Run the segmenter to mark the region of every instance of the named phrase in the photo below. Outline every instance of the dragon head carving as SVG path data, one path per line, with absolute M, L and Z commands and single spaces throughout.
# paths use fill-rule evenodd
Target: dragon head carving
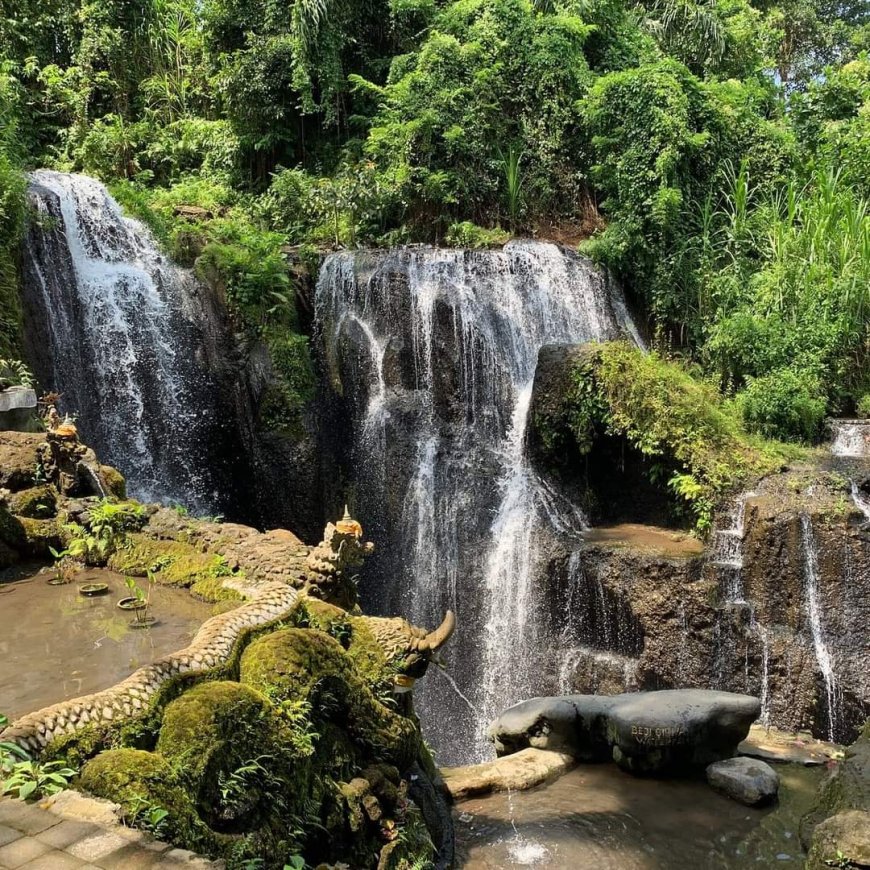
M 456 622 L 454 613 L 448 610 L 440 626 L 431 632 L 413 625 L 403 618 L 398 617 L 390 618 L 363 616 L 355 618 L 365 624 L 371 632 L 388 661 L 392 662 L 396 670 L 396 686 L 399 690 L 410 688 L 415 680 L 423 676 L 430 662 L 437 661 L 438 652 L 447 642 L 455 631 Z

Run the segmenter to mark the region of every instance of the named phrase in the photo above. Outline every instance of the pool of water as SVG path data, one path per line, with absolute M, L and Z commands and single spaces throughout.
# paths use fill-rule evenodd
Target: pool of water
M 551 784 L 530 791 L 486 796 L 461 802 L 455 810 L 459 866 L 471 870 L 500 870 L 517 867 L 610 870 L 729 870 L 751 866 L 797 868 L 804 864 L 797 836 L 797 821 L 806 810 L 824 770 L 780 765 L 782 802 L 778 809 L 750 809 L 717 794 L 702 781 L 637 779 L 610 764 L 579 766 Z
M 13 718 L 57 702 L 110 687 L 141 666 L 188 645 L 202 622 L 212 615 L 214 606 L 194 599 L 186 590 L 155 586 L 150 592 L 150 611 L 157 619 L 155 626 L 143 630 L 129 627 L 133 614 L 116 608 L 117 600 L 129 595 L 122 576 L 106 570 L 90 570 L 77 575 L 69 585 L 53 586 L 46 581 L 54 574 L 33 567 L 0 573 L 0 711 Z M 87 599 L 78 593 L 79 584 L 101 581 L 109 585 L 109 594 Z

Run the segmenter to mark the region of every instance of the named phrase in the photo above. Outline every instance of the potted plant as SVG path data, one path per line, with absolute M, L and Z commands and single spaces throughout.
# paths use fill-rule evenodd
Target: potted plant
M 145 592 L 133 577 L 125 577 L 125 584 L 132 594 L 118 603 L 120 607 L 125 602 L 130 602 L 121 609 L 133 610 L 134 618 L 129 625 L 134 628 L 147 628 L 153 626 L 157 621 L 155 617 L 148 613 L 151 585 L 151 577 L 149 571 L 149 595 L 146 596 Z
M 72 556 L 67 549 L 59 551 L 50 546 L 49 548 L 51 553 L 55 560 L 54 567 L 55 573 L 47 582 L 51 585 L 65 585 L 70 583 L 81 569 L 81 564 L 75 559 Z

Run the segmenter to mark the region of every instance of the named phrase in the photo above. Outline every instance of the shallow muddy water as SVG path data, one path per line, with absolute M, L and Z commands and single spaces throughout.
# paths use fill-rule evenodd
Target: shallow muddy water
M 92 570 L 80 573 L 70 585 L 52 586 L 47 581 L 54 573 L 34 570 L 0 573 L 0 710 L 11 718 L 69 698 L 108 688 L 141 666 L 188 645 L 202 622 L 212 615 L 214 606 L 195 600 L 186 590 L 153 586 L 150 611 L 158 620 L 152 628 L 131 629 L 132 613 L 116 608 L 117 600 L 129 595 L 123 577 L 108 571 Z M 109 594 L 87 599 L 78 593 L 78 585 L 90 582 L 108 582 Z
M 793 765 L 777 766 L 782 779 L 782 804 L 780 809 L 750 809 L 713 792 L 703 781 L 639 779 L 609 764 L 580 766 L 549 785 L 525 792 L 492 795 L 462 802 L 455 810 L 459 866 L 468 870 L 500 870 L 517 867 L 544 867 L 562 870 L 734 870 L 748 866 L 801 868 L 803 859 L 797 836 L 797 823 L 824 772 L 821 768 L 807 769 Z

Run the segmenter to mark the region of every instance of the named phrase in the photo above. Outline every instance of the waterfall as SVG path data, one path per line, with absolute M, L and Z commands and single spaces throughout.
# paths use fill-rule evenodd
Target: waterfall
M 851 457 L 863 457 L 870 456 L 870 420 L 831 419 L 828 423 L 832 438 L 830 448 L 831 452 L 836 456 Z
M 382 252 L 346 252 L 327 256 L 317 281 L 316 310 L 325 367 L 339 391 L 353 446 L 353 459 L 343 458 L 356 485 L 356 511 L 380 547 L 361 589 L 368 606 L 385 611 L 400 609 L 419 623 L 437 623 L 448 606 L 457 612 L 459 628 L 446 658 L 458 691 L 445 680 L 424 680 L 418 696 L 428 737 L 444 760 L 455 761 L 482 757 L 481 727 L 505 707 L 535 691 L 545 645 L 542 535 L 577 535 L 584 519 L 541 481 L 525 459 L 524 446 L 538 352 L 544 345 L 612 339 L 626 334 L 640 343 L 620 293 L 588 260 L 549 244 L 516 240 L 500 251 L 477 252 L 419 247 Z M 482 712 L 473 723 L 460 693 Z
M 145 501 L 177 502 L 200 511 L 212 511 L 220 501 L 208 458 L 209 442 L 225 422 L 214 419 L 212 390 L 196 359 L 197 335 L 187 308 L 196 283 L 193 274 L 175 266 L 160 252 L 152 235 L 141 223 L 126 217 L 101 183 L 84 176 L 41 170 L 30 175 L 29 199 L 36 216 L 25 243 L 23 275 L 27 342 L 42 385 L 61 394 L 61 411 L 75 415 L 80 434 L 104 462 L 117 466 L 127 478 L 130 493 Z
M 714 532 L 712 552 L 712 564 L 722 577 L 726 602 L 737 604 L 746 604 L 742 573 L 743 567 L 743 540 L 745 532 L 745 513 L 747 500 L 757 495 L 753 491 L 741 494 L 726 515 L 728 524 L 716 528 Z
M 855 505 L 864 515 L 867 520 L 870 521 L 870 498 L 863 493 L 854 480 L 850 482 L 852 500 Z
M 802 543 L 804 554 L 805 594 L 805 606 L 813 644 L 814 651 L 819 670 L 824 680 L 828 713 L 829 739 L 834 742 L 837 723 L 836 683 L 832 657 L 825 641 L 822 620 L 822 614 L 818 594 L 819 573 L 818 554 L 811 518 L 806 514 L 801 514 Z

